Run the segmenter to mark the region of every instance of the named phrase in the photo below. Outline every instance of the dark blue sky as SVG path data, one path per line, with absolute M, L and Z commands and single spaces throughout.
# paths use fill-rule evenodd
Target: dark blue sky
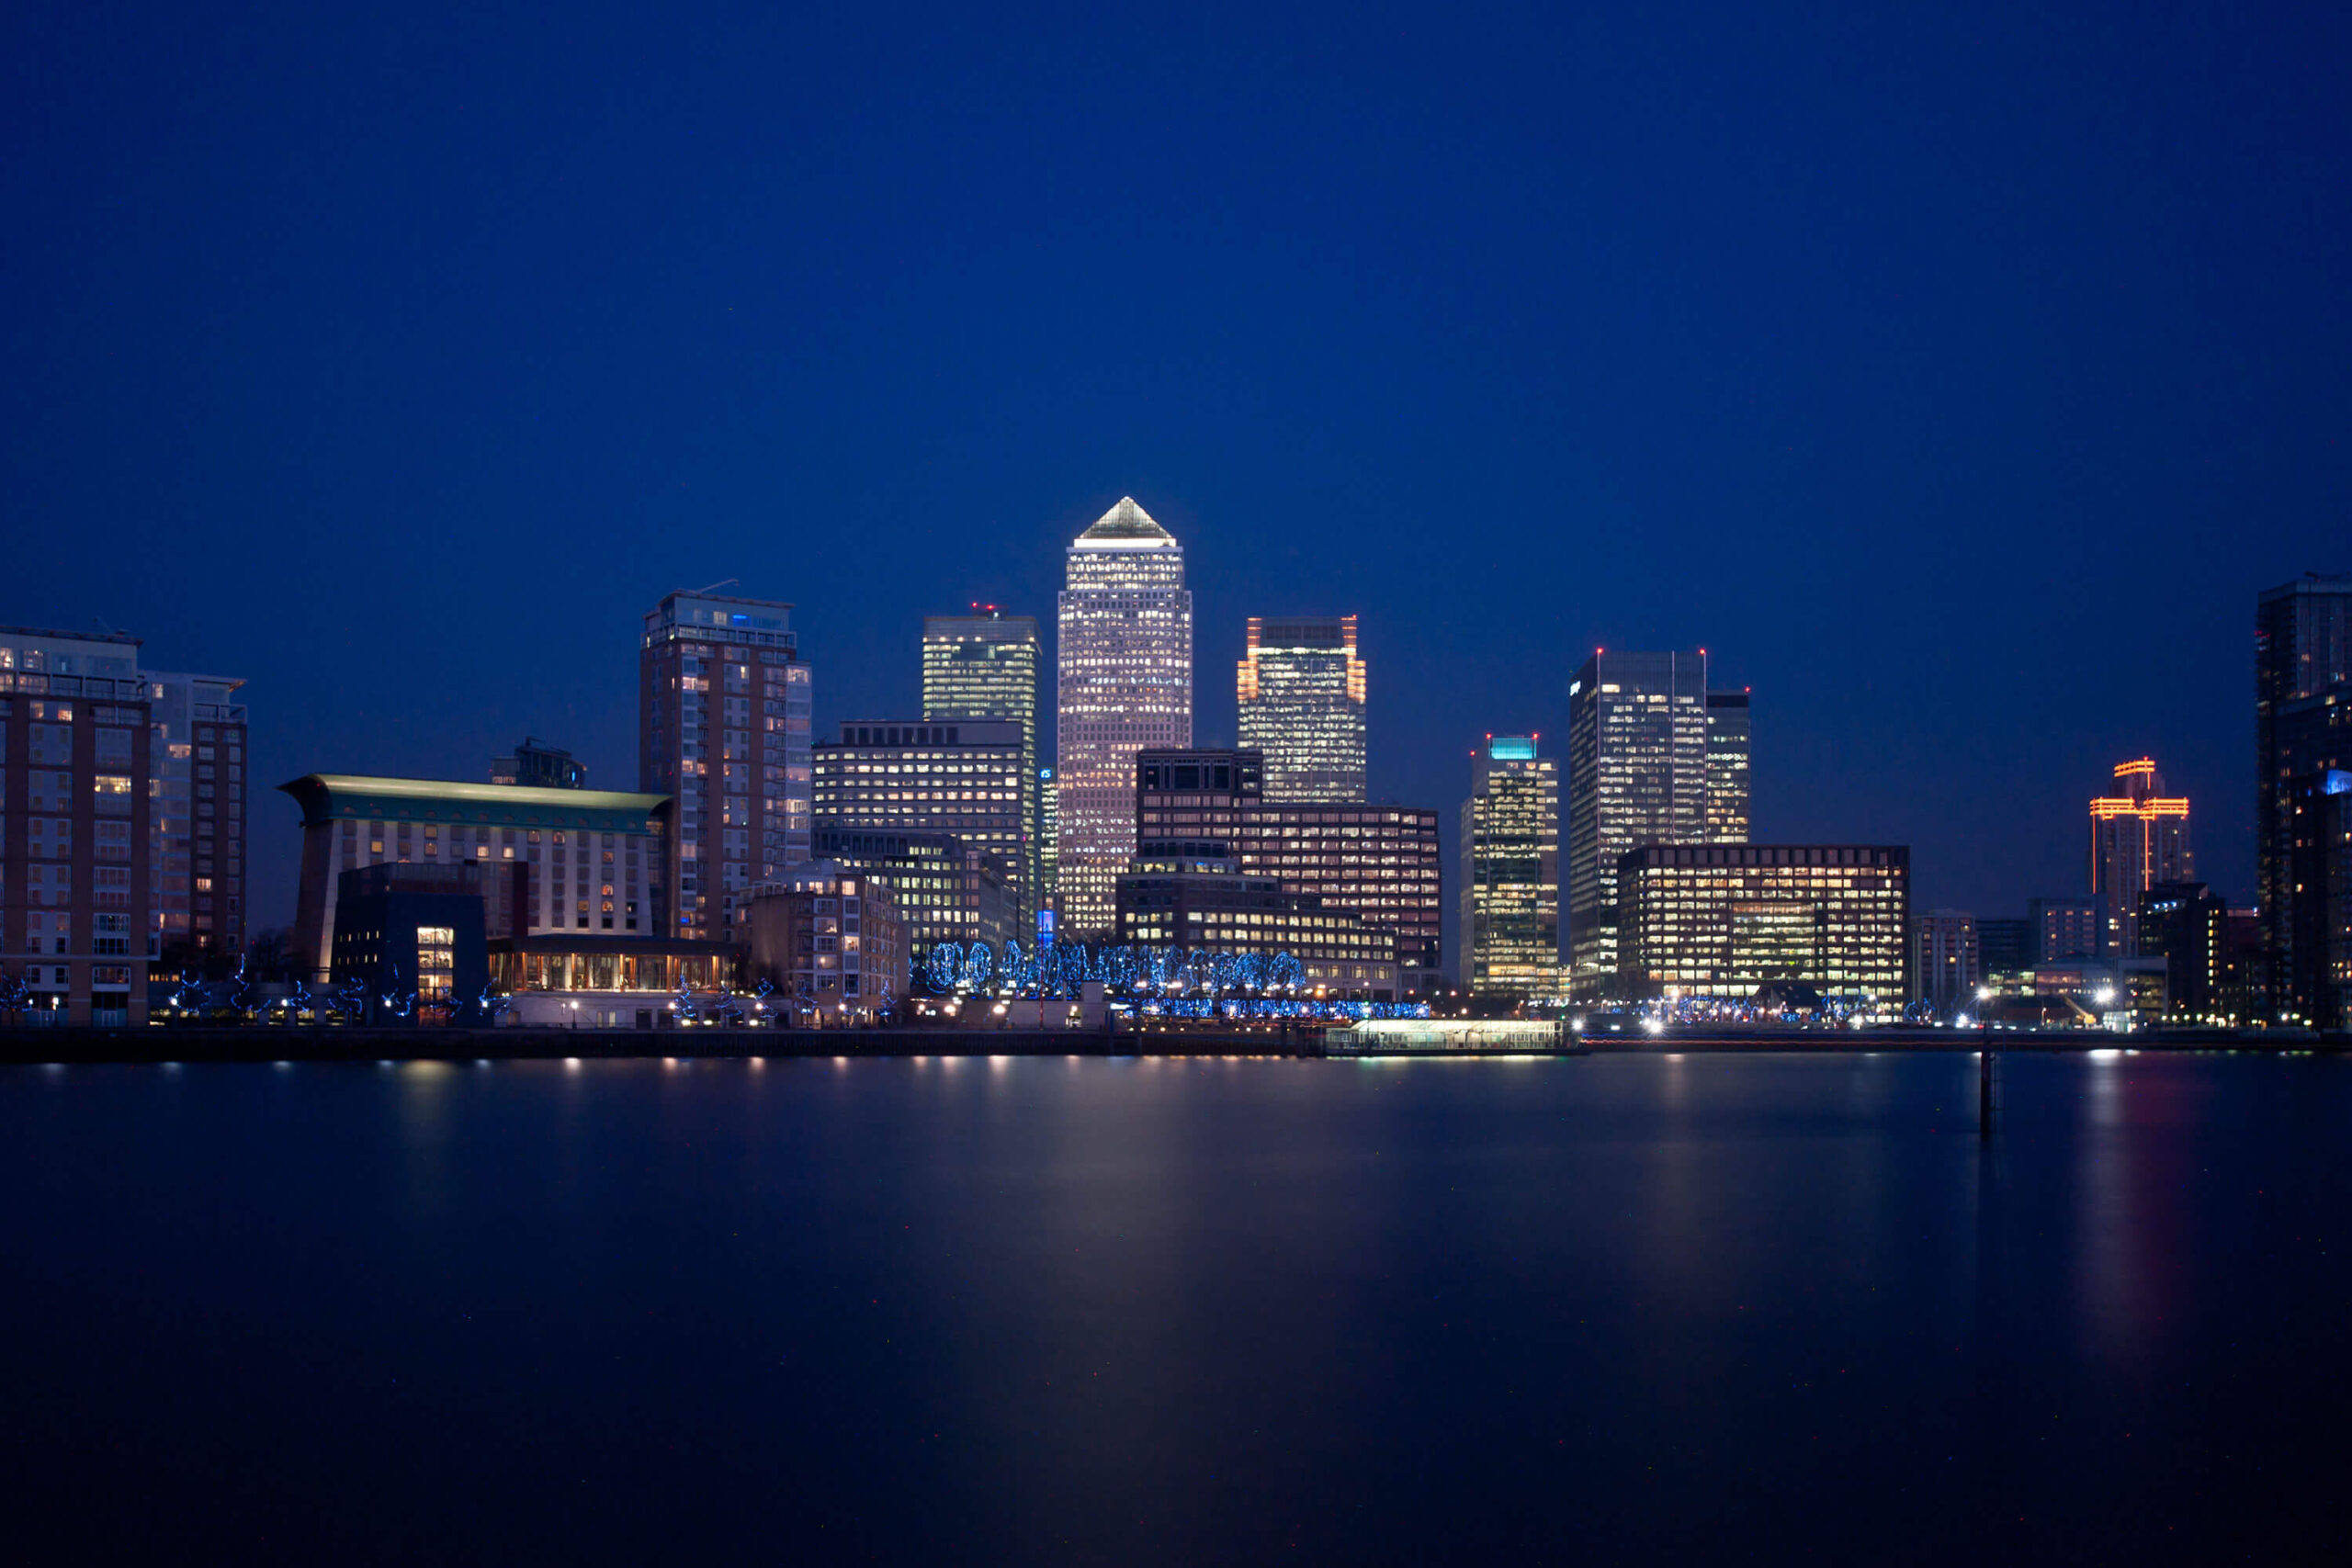
M 1461 6 L 1190 9 L 1136 23 L 1086 6 L 1004 17 L 982 8 L 682 8 L 13 6 L 0 23 L 0 520 L 8 562 L 0 620 L 138 630 L 153 664 L 246 675 L 255 719 L 255 923 L 290 915 L 296 811 L 267 786 L 314 769 L 472 776 L 526 729 L 573 745 L 604 784 L 633 784 L 637 619 L 664 590 L 724 579 L 790 601 L 819 681 L 819 721 L 913 708 L 919 615 L 987 598 L 1050 617 L 1066 539 L 1128 491 L 1185 541 L 1198 602 L 1197 733 L 1231 737 L 1233 666 L 1247 614 L 1356 610 L 1367 627 L 1375 794 L 1453 808 L 1481 731 L 1565 728 L 1566 680 L 1590 647 L 1708 646 L 1724 682 L 1755 687 L 1759 836 L 1913 843 L 1920 902 L 2000 910 L 2081 886 L 2085 801 L 2120 758 L 2149 752 L 2193 802 L 2199 868 L 2234 898 L 2251 896 L 2253 595 L 2307 569 L 2350 570 L 2352 273 L 2346 158 L 2352 27 L 2342 8 L 2141 4 L 1645 7 L 1634 18 Z

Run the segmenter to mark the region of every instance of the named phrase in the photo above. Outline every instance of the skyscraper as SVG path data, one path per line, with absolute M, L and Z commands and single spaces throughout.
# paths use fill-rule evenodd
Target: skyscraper
M 1749 838 L 1750 818 L 1750 695 L 1745 693 L 1709 693 L 1706 699 L 1707 723 L 1707 773 L 1706 837 L 1709 843 L 1746 843 Z
M 1057 920 L 1063 937 L 1104 938 L 1114 931 L 1115 879 L 1135 852 L 1135 753 L 1146 747 L 1189 746 L 1192 739 L 1192 596 L 1185 588 L 1182 546 L 1130 498 L 1124 498 L 1069 547 L 1066 588 L 1058 597 Z
M 1035 911 L 1042 907 L 1042 822 L 1037 757 L 1037 719 L 1041 649 L 1035 617 L 1005 615 L 990 607 L 967 615 L 926 616 L 922 635 L 922 716 L 925 720 L 1002 719 L 1021 726 L 1020 843 L 1007 850 L 989 845 L 1006 859 L 1020 886 L 1020 920 L 1024 935 L 1035 928 Z
M 1561 993 L 1558 918 L 1558 800 L 1556 763 L 1539 755 L 1537 737 L 1490 737 L 1474 755 L 1472 790 L 1460 810 L 1459 980 L 1473 994 L 1551 998 Z
M 243 817 L 247 799 L 247 707 L 235 695 L 244 682 L 239 678 L 147 671 L 151 733 L 150 925 L 146 952 L 167 966 L 220 954 L 233 963 L 243 954 L 246 931 Z
M 2257 867 L 2267 993 L 2256 1005 L 2269 1018 L 2309 1017 L 2318 1011 L 2320 998 L 2301 993 L 2299 977 L 2315 975 L 2320 968 L 2296 953 L 2299 929 L 2310 926 L 2298 910 L 2291 867 L 2296 849 L 2298 807 L 2303 791 L 2331 770 L 2352 770 L 2352 576 L 2311 575 L 2260 594 L 2256 623 Z
M 1293 802 L 1361 802 L 1366 798 L 1366 666 L 1357 654 L 1357 616 L 1249 618 L 1246 653 L 1238 669 L 1239 747 L 1263 753 L 1267 798 Z
M 1639 846 L 1746 842 L 1748 837 L 1749 726 L 1746 693 L 1715 707 L 1707 688 L 1707 655 L 1702 650 L 1593 655 L 1572 682 L 1568 759 L 1568 926 L 1570 987 L 1578 998 L 1598 997 L 1614 987 L 1619 972 L 1617 867 L 1626 852 Z
M 2091 834 L 2088 866 L 2091 897 L 2101 904 L 2099 956 L 2111 959 L 2138 955 L 2136 931 L 2141 895 L 2154 884 L 2186 882 L 2193 875 L 2193 860 L 2188 842 L 2188 800 L 2163 795 L 2163 782 L 2152 759 L 2143 758 L 2115 766 L 2116 795 L 2095 797 L 2088 803 Z
M 665 596 L 645 617 L 640 649 L 640 788 L 676 798 L 676 841 L 665 867 L 669 882 L 662 903 L 674 939 L 735 940 L 733 913 L 753 886 L 810 858 L 811 669 L 798 657 L 787 604 L 682 591 Z

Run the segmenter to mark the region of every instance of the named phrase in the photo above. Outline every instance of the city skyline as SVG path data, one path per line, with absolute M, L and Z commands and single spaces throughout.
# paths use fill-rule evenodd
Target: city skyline
M 254 848 L 253 862 L 263 870 L 248 900 L 256 911 L 246 919 L 249 931 L 285 927 L 291 924 L 291 856 L 280 846 L 273 846 L 266 818 Z M 2026 898 L 2058 899 L 2078 896 L 2087 891 L 2054 865 L 2023 886 Z M 891 671 L 860 670 L 856 683 L 868 690 L 895 685 L 920 694 L 922 682 L 921 660 L 906 660 L 906 669 L 896 671 L 898 681 L 890 680 Z M 2024 906 L 2025 898 L 1996 897 L 1987 899 L 1942 898 L 1934 902 L 1969 908 L 1986 917 L 2012 914 Z M 2234 905 L 2251 906 L 2255 901 L 2255 879 L 2250 874 L 2240 883 L 2232 883 L 2211 874 L 2203 876 Z M 441 771 L 413 767 L 405 773 L 391 769 L 392 776 L 456 777 L 474 776 L 459 770 Z M 2274 592 L 2301 591 L 2309 581 L 2327 582 L 2325 574 L 2306 574 L 2304 578 L 2289 581 L 2283 589 L 2275 585 L 2261 592 L 2266 598 Z M 1056 644 L 1040 639 L 1040 665 L 1050 665 L 1056 658 Z M 2215 833 L 2214 814 L 2200 809 L 2198 816 L 2207 825 L 2200 835 Z M 1396 800 L 1398 794 L 1376 785 L 1369 792 L 1374 799 Z M 1449 887 L 1454 875 L 1453 847 L 1449 838 L 1447 859 Z M 1052 755 L 1052 732 L 1048 729 L 1038 743 L 1047 756 Z M 1214 735 L 1226 727 L 1212 718 L 1201 733 Z M 970 617 L 925 615 L 922 622 L 966 620 Z M 273 886 L 267 868 L 275 864 L 286 874 Z M 2219 836 L 2228 840 L 2232 824 L 2224 818 L 2219 825 Z M 1030 618 L 1001 612 L 991 612 L 1002 620 L 1018 621 Z M 2244 838 L 2250 842 L 2253 837 L 2250 823 L 2240 823 Z M 1450 909 L 1454 901 L 1449 894 L 1449 952 L 1453 941 Z M 1740 704 L 1744 722 L 1747 698 L 1743 693 L 1733 699 Z M 1041 730 L 1052 721 L 1050 713 L 1040 715 Z M 285 907 L 281 912 L 272 906 L 273 896 Z M 261 768 L 265 776 L 273 769 L 266 761 Z M 837 728 L 838 719 L 827 719 L 826 725 Z M 1713 700 L 1721 701 L 1724 694 L 1713 694 Z M 2076 864 L 2080 864 L 2080 851 L 2076 850 Z M 513 751 L 511 740 L 503 750 Z M 1201 660 L 1195 657 L 1196 674 Z M 1711 766 L 1717 760 L 1711 752 Z

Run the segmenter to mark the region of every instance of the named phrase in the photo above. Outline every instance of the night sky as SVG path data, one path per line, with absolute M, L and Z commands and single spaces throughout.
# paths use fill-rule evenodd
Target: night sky
M 1067 540 L 1129 492 L 1183 541 L 1197 605 L 1196 739 L 1228 741 L 1247 615 L 1359 612 L 1370 666 L 1374 795 L 1453 810 L 1483 731 L 1565 732 L 1568 678 L 1591 648 L 1708 647 L 1721 683 L 1754 687 L 1758 837 L 1912 843 L 1918 904 L 2003 912 L 2084 884 L 2084 806 L 2117 761 L 2148 752 L 2192 803 L 2199 871 L 2235 901 L 2252 897 L 2252 615 L 2256 591 L 2312 570 L 2351 570 L 2352 239 L 2345 181 L 2352 18 L 2341 6 L 1987 5 L 1569 8 L 1158 8 L 1156 19 L 863 6 L 778 17 L 773 8 L 13 5 L 0 19 L 1 622 L 140 632 L 150 665 L 246 676 L 254 728 L 253 924 L 291 916 L 298 812 L 272 785 L 312 770 L 472 777 L 527 730 L 576 750 L 598 784 L 634 788 L 638 618 L 667 590 L 736 577 L 743 592 L 794 601 L 820 723 L 915 711 L 919 617 L 988 600 L 1050 620 Z

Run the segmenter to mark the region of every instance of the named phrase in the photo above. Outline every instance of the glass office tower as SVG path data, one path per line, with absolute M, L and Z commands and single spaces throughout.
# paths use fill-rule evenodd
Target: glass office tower
M 1058 598 L 1057 917 L 1062 939 L 1105 940 L 1114 931 L 1115 879 L 1135 853 L 1135 756 L 1144 747 L 1188 747 L 1192 737 L 1193 607 L 1180 544 L 1130 498 L 1124 498 L 1069 547 L 1066 587 Z
M 1706 698 L 1707 753 L 1706 841 L 1712 843 L 1746 843 L 1750 836 L 1749 769 L 1750 765 L 1749 696 L 1747 693 L 1710 693 Z
M 1246 653 L 1238 669 L 1239 747 L 1263 754 L 1267 798 L 1303 803 L 1361 802 L 1366 798 L 1366 666 L 1357 654 L 1357 616 L 1249 618 Z
M 1492 737 L 1474 754 L 1472 792 L 1460 812 L 1459 980 L 1473 994 L 1550 998 L 1560 994 L 1558 910 L 1558 802 L 1556 763 L 1539 755 L 1536 737 Z
M 1042 828 L 1037 759 L 1037 715 L 1041 647 L 1035 617 L 1008 615 L 990 607 L 976 609 L 970 615 L 926 616 L 922 635 L 922 718 L 927 719 L 1004 719 L 1021 727 L 1021 841 L 1008 857 L 1021 886 L 1021 924 L 1024 933 L 1035 929 L 1036 909 L 1040 908 Z
M 1650 844 L 1744 843 L 1749 833 L 1749 727 L 1746 693 L 1718 706 L 1710 702 L 1705 650 L 1611 654 L 1598 649 L 1572 682 L 1568 757 L 1568 948 L 1570 988 L 1582 1000 L 1613 991 L 1618 977 L 1619 863 L 1629 851 Z

